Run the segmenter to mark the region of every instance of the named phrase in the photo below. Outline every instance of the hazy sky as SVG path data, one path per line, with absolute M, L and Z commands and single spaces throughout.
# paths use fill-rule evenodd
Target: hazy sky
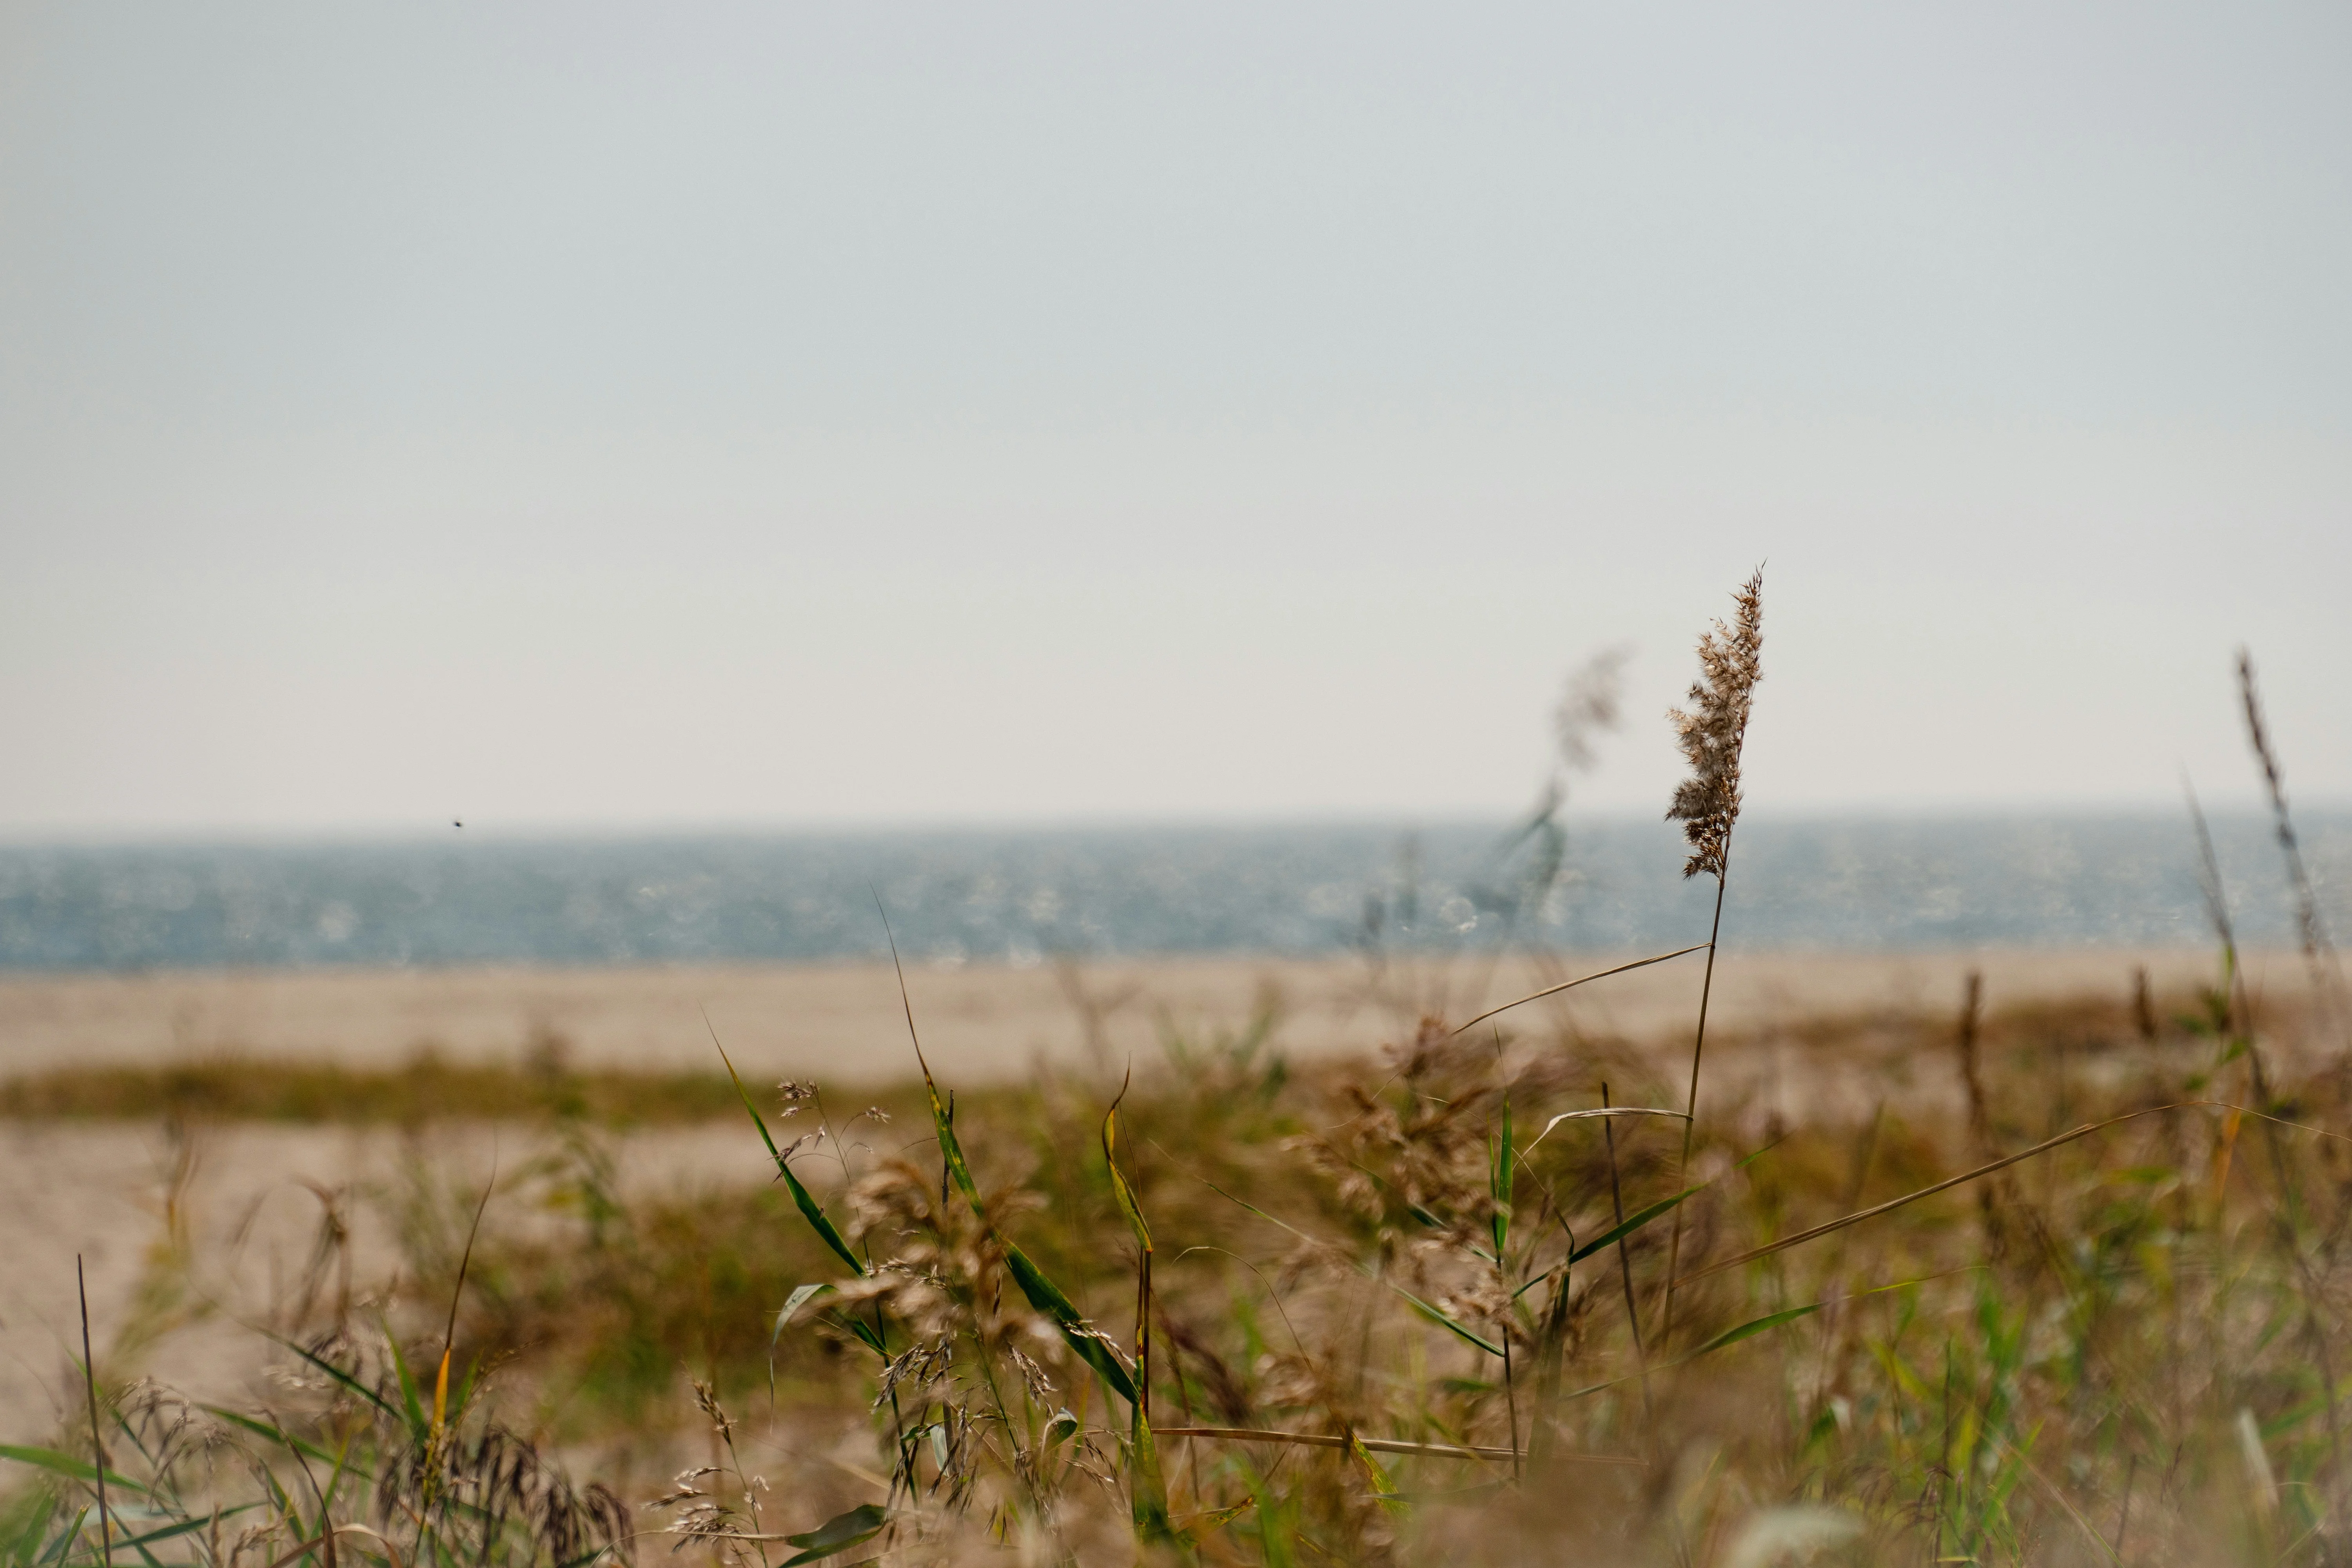
M 1563 674 L 1597 647 L 1633 645 L 1629 722 L 1584 797 L 1603 809 L 1662 808 L 1677 764 L 1661 713 L 1690 678 L 1689 641 L 1753 563 L 1767 562 L 1768 656 L 1748 770 L 1754 810 L 2170 802 L 2185 765 L 2213 801 L 2252 801 L 2228 685 L 2233 646 L 2252 642 L 2299 797 L 2352 796 L 2344 661 L 2352 562 L 2352 14 L 2339 5 L 31 5 L 0 13 L 0 835 L 496 827 L 1451 813 L 1516 805 L 1543 771 L 1546 713 Z

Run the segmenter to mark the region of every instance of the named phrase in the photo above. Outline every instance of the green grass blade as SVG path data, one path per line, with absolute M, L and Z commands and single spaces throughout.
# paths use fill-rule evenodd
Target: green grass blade
M 1757 1334 L 1822 1310 L 1825 1303 L 1818 1302 L 1773 1313 L 1731 1329 L 1708 1341 L 1693 1352 L 1688 1360 L 1714 1352 Z
M 1189 1546 L 1189 1542 L 1178 1537 L 1172 1526 L 1164 1479 L 1151 1428 L 1145 1417 L 1140 1405 L 1132 1405 L 1130 1481 L 1131 1518 L 1138 1540 L 1149 1543 L 1175 1542 L 1181 1546 Z
M 844 1314 L 835 1316 L 832 1321 L 848 1330 L 863 1343 L 887 1361 L 890 1355 L 880 1331 L 876 1326 L 859 1319 Z
M 42 1553 L 38 1561 L 44 1565 L 63 1560 L 73 1542 L 79 1537 L 91 1510 L 87 1504 L 77 1514 L 71 1525 L 59 1534 Z
M 1653 1205 L 1627 1217 L 1623 1222 L 1574 1250 L 1569 1259 L 1572 1265 L 1642 1228 L 1672 1210 L 1704 1188 L 1695 1186 Z
M 1678 1359 L 1652 1366 L 1640 1373 L 1582 1387 L 1561 1396 L 1563 1401 L 1583 1397 L 1649 1374 L 1678 1367 L 1759 1333 L 1813 1314 L 1832 1304 L 1906 1289 L 1921 1281 L 1907 1280 L 1769 1314 L 1723 1331 Z M 1916 1397 L 1927 1397 L 1932 1391 L 1913 1373 L 1906 1384 Z M 1883 1365 L 1887 1358 L 1883 1351 L 1879 1357 Z
M 867 1269 L 791 1168 L 784 1153 L 780 1150 L 714 1031 L 713 1039 L 737 1094 L 762 1140 L 799 1212 L 819 1237 L 857 1274 L 863 1276 Z
M 829 1283 L 803 1283 L 792 1292 L 777 1314 L 768 1348 L 768 1383 L 772 1402 L 774 1396 L 775 1382 L 775 1353 L 782 1331 L 806 1302 L 819 1295 L 834 1289 Z
M 1102 1124 L 1101 1142 L 1116 1201 L 1140 1249 L 1148 1255 L 1153 1250 L 1149 1228 L 1131 1190 L 1120 1172 L 1116 1155 L 1118 1102 L 1114 1101 Z
M 343 1455 L 331 1455 L 316 1445 L 289 1434 L 274 1425 L 218 1405 L 207 1405 L 201 1407 L 215 1417 L 271 1441 L 297 1454 L 333 1466 L 336 1481 L 331 1481 L 326 1493 L 330 1502 L 341 1475 L 348 1473 L 368 1483 L 374 1479 L 373 1472 L 351 1461 L 348 1448 Z M 224 1516 L 259 1504 L 247 1504 L 224 1512 Z
M 23 1494 L 8 1510 L 5 1522 L 0 1523 L 0 1562 L 13 1564 L 31 1562 L 58 1509 L 58 1500 L 48 1489 L 35 1488 Z
M 98 1479 L 98 1468 L 89 1461 L 49 1448 L 0 1444 L 0 1458 L 10 1459 L 73 1479 L 94 1483 Z M 105 1473 L 105 1484 L 152 1496 L 149 1489 L 109 1468 Z
M 204 1516 L 183 1521 L 140 1536 L 117 1542 L 116 1545 L 143 1548 L 150 1544 L 186 1534 L 209 1526 L 214 1517 L 209 1512 Z M 263 1505 L 257 1501 L 246 1503 L 220 1510 L 218 1518 L 226 1519 Z
M 1445 1328 L 1466 1342 L 1487 1353 L 1499 1357 L 1504 1354 L 1502 1347 L 1486 1340 L 1461 1321 L 1432 1304 L 1391 1283 L 1384 1281 L 1391 1290 L 1406 1301 L 1417 1313 L 1433 1322 Z
M 1256 1505 L 1256 1499 L 1253 1497 L 1234 1504 L 1189 1516 L 1179 1527 L 1184 1534 L 1196 1542 L 1204 1540 L 1208 1535 L 1228 1524 Z
M 1127 1370 L 1073 1303 L 1010 1237 L 1003 1236 L 989 1218 L 952 1126 L 952 1117 L 918 1047 L 929 1104 L 942 1160 L 950 1179 L 1003 1247 L 1005 1266 L 1033 1309 L 1055 1321 L 1066 1342 L 1121 1397 L 1132 1404 L 1138 1398 L 1135 1385 Z
M 384 1415 L 397 1415 L 397 1412 L 377 1391 L 360 1382 L 354 1375 L 292 1341 L 264 1330 L 265 1334 L 281 1347 L 293 1352 L 376 1407 Z
M 1125 1366 L 1070 1300 L 1011 1239 L 1001 1237 L 1006 1266 L 1033 1309 L 1054 1321 L 1068 1345 L 1122 1398 L 1132 1404 L 1138 1399 L 1135 1385 Z
M 428 1442 L 432 1436 L 432 1426 L 423 1408 L 418 1388 L 397 1342 L 386 1322 L 384 1328 L 387 1343 L 391 1352 L 402 1397 L 404 1415 L 411 1429 L 411 1440 L 421 1446 Z
M 978 1213 L 982 1208 L 982 1202 L 977 1185 L 953 1128 L 951 1109 L 942 1101 L 935 1081 L 925 1063 L 923 1072 L 929 1107 L 932 1116 L 938 1145 L 945 1166 L 955 1185 Z
M 1397 1494 L 1392 1480 L 1355 1433 L 1351 1431 L 1348 1434 L 1349 1451 L 1369 1481 L 1372 1494 L 1383 1509 L 1393 1515 L 1402 1516 L 1407 1511 L 1407 1502 Z
M 868 1503 L 836 1516 L 813 1531 L 786 1537 L 788 1543 L 805 1549 L 787 1561 L 782 1568 L 793 1568 L 821 1560 L 871 1538 L 887 1525 L 889 1516 L 881 1506 Z

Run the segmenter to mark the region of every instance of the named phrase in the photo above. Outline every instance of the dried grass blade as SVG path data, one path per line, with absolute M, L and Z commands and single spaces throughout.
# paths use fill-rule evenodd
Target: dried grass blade
M 2171 1110 L 2203 1108 L 2228 1110 L 2339 1141 L 2351 1142 L 2346 1135 L 2254 1111 L 2224 1101 L 2199 1100 L 2146 1108 L 2075 1128 L 2031 1147 L 1865 1210 L 1862 1210 L 1677 1276 L 1674 1283 L 1682 1285 L 1754 1261 L 1898 1209 L 1916 1201 L 1964 1184 L 2122 1123 Z
M 1409 1456 L 1509 1461 L 1515 1454 L 1507 1447 L 1443 1445 L 1346 1436 L 1295 1433 L 1266 1429 L 1212 1426 L 1158 1427 L 1160 1436 L 1282 1444 L 1344 1450 L 1356 1447 L 1373 1452 Z M 1565 1460 L 1636 1467 L 1645 1464 L 1640 1458 L 1567 1452 L 1551 1456 Z
M 1622 964 L 1549 987 L 1504 1004 L 1479 1015 L 1455 1028 L 1452 1033 L 1457 1035 L 1500 1014 L 1528 1003 L 1559 994 L 1593 981 L 1657 963 L 1700 951 L 1709 944 L 1702 943 Z
M 1627 1107 L 1609 1107 L 1560 1113 L 1550 1119 L 1538 1137 L 1518 1152 L 1523 1157 L 1531 1152 L 1553 1130 L 1564 1121 L 1590 1119 L 1612 1119 L 1622 1117 L 1658 1116 L 1687 1120 L 1687 1112 L 1663 1108 Z

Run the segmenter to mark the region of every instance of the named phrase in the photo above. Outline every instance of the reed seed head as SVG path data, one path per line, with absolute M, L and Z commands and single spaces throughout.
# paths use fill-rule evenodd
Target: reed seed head
M 1570 772 L 1588 772 L 1596 763 L 1599 735 L 1617 728 L 1620 717 L 1620 694 L 1623 667 L 1630 650 L 1618 647 L 1599 652 L 1571 676 L 1553 713 L 1554 737 L 1561 769 Z
M 1727 870 L 1728 844 L 1741 805 L 1740 763 L 1755 687 L 1761 679 L 1760 572 L 1759 567 L 1734 595 L 1735 616 L 1729 626 L 1719 619 L 1698 641 L 1700 677 L 1689 689 L 1689 709 L 1668 711 L 1692 773 L 1675 791 L 1665 819 L 1682 821 L 1693 851 L 1685 867 L 1685 877 L 1706 873 L 1721 879 Z

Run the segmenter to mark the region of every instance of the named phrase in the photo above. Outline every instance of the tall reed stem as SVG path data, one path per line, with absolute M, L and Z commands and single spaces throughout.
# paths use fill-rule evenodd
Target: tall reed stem
M 1729 834 L 1727 830 L 1724 841 L 1724 868 L 1717 873 L 1717 891 L 1710 931 L 1686 1100 L 1685 1131 L 1678 1170 L 1677 1189 L 1687 1185 L 1687 1173 L 1694 1145 L 1696 1103 L 1703 1058 L 1705 1035 L 1727 883 Z M 1675 1284 L 1679 1271 L 1679 1256 L 1684 1229 L 1684 1207 L 1675 1207 L 1658 1337 L 1662 1340 L 1672 1331 Z

